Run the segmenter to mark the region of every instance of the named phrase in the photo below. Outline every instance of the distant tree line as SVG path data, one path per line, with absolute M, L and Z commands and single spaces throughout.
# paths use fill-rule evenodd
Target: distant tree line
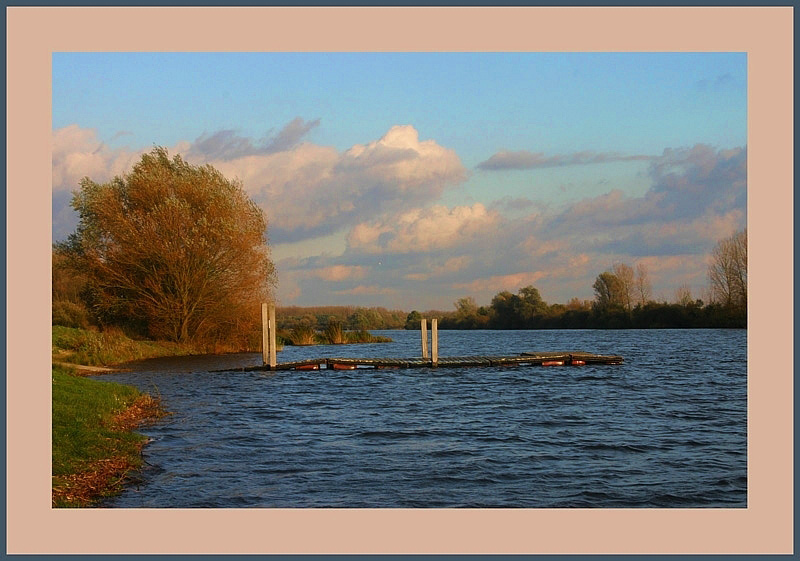
M 478 306 L 472 297 L 463 297 L 455 302 L 455 311 L 421 313 L 413 310 L 407 317 L 405 329 L 419 329 L 420 319 L 437 317 L 439 329 L 615 329 L 638 328 L 747 328 L 747 231 L 743 230 L 719 242 L 713 250 L 708 273 L 710 299 L 706 302 L 693 298 L 690 289 L 684 285 L 677 288 L 674 302 L 656 302 L 651 298 L 652 289 L 647 269 L 642 263 L 634 267 L 619 262 L 609 270 L 598 275 L 593 285 L 595 300 L 572 299 L 566 304 L 547 304 L 534 286 L 523 287 L 515 294 L 505 290 L 494 296 L 489 306 Z
M 276 319 L 281 329 L 292 330 L 298 328 L 307 328 L 324 331 L 331 325 L 340 324 L 344 330 L 355 331 L 387 329 L 399 329 L 404 327 L 407 313 L 400 310 L 391 310 L 381 307 L 333 306 L 304 307 L 294 306 L 277 306 L 276 311 Z

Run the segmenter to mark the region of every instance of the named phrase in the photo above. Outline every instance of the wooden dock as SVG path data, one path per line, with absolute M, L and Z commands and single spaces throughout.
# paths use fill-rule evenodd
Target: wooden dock
M 622 356 L 610 355 L 599 355 L 583 351 L 541 352 L 525 352 L 510 356 L 478 356 L 438 357 L 438 334 L 437 319 L 431 319 L 431 336 L 430 355 L 428 351 L 428 339 L 427 320 L 422 318 L 420 326 L 422 356 L 413 358 L 320 358 L 281 363 L 276 361 L 276 325 L 274 304 L 263 303 L 262 308 L 262 340 L 263 362 L 261 366 L 246 367 L 232 370 L 241 371 L 316 370 L 394 369 L 407 368 L 435 368 L 525 366 L 552 366 L 600 364 L 621 364 L 623 360 Z
M 614 355 L 599 355 L 582 351 L 563 352 L 527 352 L 511 356 L 481 356 L 441 357 L 435 362 L 430 358 L 348 358 L 340 357 L 308 359 L 299 361 L 263 365 L 237 369 L 243 371 L 319 370 L 391 369 L 422 368 L 500 367 L 505 366 L 575 366 L 594 364 L 615 365 L 623 364 L 623 357 Z

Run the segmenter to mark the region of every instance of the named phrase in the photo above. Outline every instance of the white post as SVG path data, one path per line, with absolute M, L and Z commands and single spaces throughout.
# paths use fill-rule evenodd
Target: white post
M 276 315 L 274 303 L 269 303 L 269 310 L 269 365 L 271 370 L 274 369 L 277 363 L 276 356 Z
M 262 303 L 261 309 L 262 321 L 262 362 L 264 366 L 269 366 L 272 370 L 276 365 L 276 332 L 275 309 L 274 303 Z
M 262 302 L 261 305 L 261 362 L 265 367 L 269 362 L 269 304 Z
M 438 361 L 438 328 L 437 319 L 431 319 L 431 325 L 432 345 L 431 343 L 432 366 L 436 368 Z
M 427 341 L 428 343 L 427 328 L 427 319 L 421 319 L 421 334 L 422 356 L 423 360 L 428 358 L 428 348 Z

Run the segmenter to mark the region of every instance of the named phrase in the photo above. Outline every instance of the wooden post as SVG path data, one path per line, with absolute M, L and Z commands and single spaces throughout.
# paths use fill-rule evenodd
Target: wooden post
M 432 366 L 436 368 L 438 361 L 438 330 L 437 319 L 431 319 L 431 350 Z
M 269 365 L 271 370 L 273 370 L 277 364 L 276 355 L 276 334 L 277 328 L 275 307 L 274 303 L 269 303 L 269 332 L 270 330 L 269 340 L 270 344 L 269 349 Z
M 272 370 L 276 365 L 276 334 L 275 305 L 272 303 L 262 303 L 261 312 L 262 310 L 262 361 L 264 366 L 269 366 Z
M 423 360 L 428 358 L 428 348 L 427 341 L 428 343 L 427 328 L 427 319 L 421 319 L 421 334 L 422 356 Z
M 269 304 L 262 302 L 261 305 L 261 362 L 265 367 L 269 362 Z

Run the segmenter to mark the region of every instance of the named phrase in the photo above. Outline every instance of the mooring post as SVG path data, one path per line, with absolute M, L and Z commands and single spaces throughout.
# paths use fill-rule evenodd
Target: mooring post
M 427 323 L 427 319 L 421 319 L 421 334 L 422 356 L 423 360 L 428 358 L 428 348 Z
M 277 364 L 276 355 L 277 348 L 276 347 L 276 331 L 277 331 L 275 307 L 274 303 L 269 303 L 269 362 L 270 370 L 274 370 Z
M 262 361 L 264 366 L 268 366 L 272 370 L 276 365 L 276 334 L 275 305 L 272 303 L 262 303 L 261 311 L 262 313 Z
M 265 367 L 269 362 L 269 304 L 262 302 L 261 305 L 261 362 Z
M 431 319 L 431 352 L 432 366 L 436 368 L 438 361 L 438 330 L 437 319 Z

